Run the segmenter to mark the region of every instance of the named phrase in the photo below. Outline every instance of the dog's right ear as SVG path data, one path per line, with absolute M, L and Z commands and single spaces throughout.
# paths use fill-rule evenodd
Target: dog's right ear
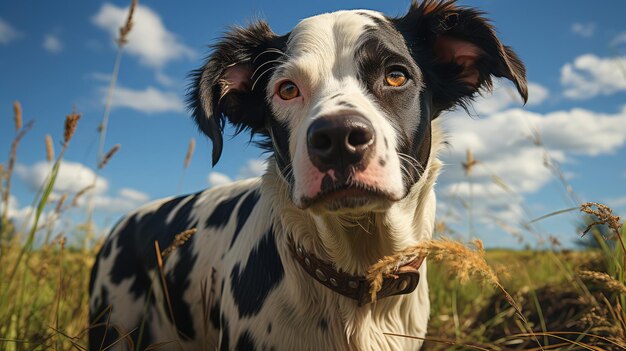
M 212 140 L 212 166 L 218 162 L 222 152 L 223 144 L 222 132 L 227 118 L 236 128 L 237 133 L 247 129 L 253 134 L 264 132 L 264 121 L 268 108 L 265 98 L 265 89 L 269 75 L 264 73 L 269 63 L 274 63 L 282 48 L 280 37 L 273 33 L 265 22 L 259 21 L 245 28 L 241 27 L 234 28 L 212 47 L 213 51 L 202 67 L 192 72 L 191 76 L 192 80 L 187 97 L 188 105 L 200 130 Z

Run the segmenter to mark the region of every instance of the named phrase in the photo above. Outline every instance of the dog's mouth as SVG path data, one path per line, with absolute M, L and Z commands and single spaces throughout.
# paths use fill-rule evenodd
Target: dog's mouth
M 314 208 L 322 208 L 328 211 L 368 209 L 373 210 L 377 208 L 386 207 L 392 202 L 397 201 L 392 195 L 377 188 L 363 183 L 353 183 L 349 184 L 339 184 L 323 190 L 313 197 L 303 197 L 301 201 L 303 209 L 311 207 Z

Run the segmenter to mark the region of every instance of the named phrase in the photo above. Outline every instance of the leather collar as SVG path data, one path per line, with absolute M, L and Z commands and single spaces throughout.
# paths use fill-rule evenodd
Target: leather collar
M 293 256 L 303 269 L 314 279 L 321 284 L 337 293 L 357 301 L 359 307 L 371 302 L 371 296 L 369 292 L 369 282 L 365 277 L 351 275 L 336 269 L 333 264 L 320 259 L 304 250 L 302 246 L 295 244 L 293 240 L 289 238 L 289 246 Z M 426 256 L 418 256 L 417 258 L 400 267 L 390 275 L 383 277 L 382 287 L 377 293 L 377 300 L 390 296 L 405 294 L 409 294 L 415 290 L 419 282 L 420 277 L 419 270 Z

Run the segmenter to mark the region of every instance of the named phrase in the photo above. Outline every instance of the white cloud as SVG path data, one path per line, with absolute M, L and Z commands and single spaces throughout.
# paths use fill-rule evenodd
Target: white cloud
M 106 212 L 121 213 L 130 211 L 145 203 L 149 200 L 148 194 L 129 188 L 123 188 L 118 191 L 116 196 L 96 195 L 93 199 L 93 205 L 95 210 Z
M 32 226 L 32 215 L 34 208 L 31 206 L 26 206 L 20 209 L 20 205 L 18 201 L 13 195 L 9 195 L 8 207 L 7 214 L 8 218 L 11 219 L 16 229 L 18 230 L 28 224 L 28 227 Z M 2 212 L 4 203 L 0 201 L 0 212 Z
M 166 28 L 158 14 L 148 7 L 143 5 L 138 5 L 135 11 L 133 21 L 134 25 L 128 37 L 128 43 L 126 49 L 129 53 L 138 57 L 143 64 L 155 68 L 161 68 L 170 61 L 185 58 L 193 58 L 197 54 L 190 48 L 178 41 L 177 37 Z M 119 34 L 119 28 L 125 23 L 128 12 L 128 7 L 118 7 L 109 3 L 105 3 L 96 15 L 92 18 L 92 22 L 97 26 L 108 31 L 113 39 L 116 40 Z
M 522 106 L 522 101 L 514 86 L 507 81 L 502 79 L 494 80 L 494 90 L 490 93 L 485 91 L 484 95 L 479 97 L 472 105 L 475 111 L 480 115 L 487 114 L 491 114 L 513 106 Z M 529 98 L 527 104 L 529 106 L 537 106 L 544 102 L 549 96 L 549 90 L 545 87 L 537 83 L 528 82 Z
M 100 175 L 93 190 L 93 205 L 96 210 L 118 213 L 125 212 L 135 208 L 149 200 L 149 195 L 134 189 L 126 188 L 120 189 L 115 196 L 107 194 L 108 181 Z M 95 173 L 92 169 L 80 163 L 67 161 L 62 161 L 53 190 L 50 196 L 50 201 L 55 201 L 60 197 L 62 193 L 67 193 L 71 196 L 93 184 Z M 41 161 L 29 166 L 18 164 L 15 170 L 16 174 L 31 190 L 36 191 L 46 181 L 51 170 L 52 164 L 45 161 Z M 87 203 L 89 196 L 83 196 L 79 198 L 78 206 L 83 206 Z M 17 204 L 13 208 L 17 209 Z
M 233 181 L 228 175 L 218 172 L 210 172 L 207 179 L 210 186 L 212 187 L 229 183 Z
M 162 85 L 168 87 L 172 87 L 176 86 L 178 82 L 173 78 L 169 76 L 160 70 L 157 70 L 155 77 L 156 81 L 160 83 Z
M 102 82 L 109 83 L 112 77 L 113 76 L 109 73 L 94 72 L 88 75 L 91 79 Z
M 184 112 L 185 107 L 183 101 L 176 93 L 163 91 L 150 86 L 143 90 L 136 90 L 120 86 L 117 86 L 113 93 L 112 102 L 112 107 L 123 107 L 133 109 L 141 112 L 148 113 L 179 112 Z M 102 90 L 105 94 L 107 88 L 102 88 Z
M 607 205 L 613 208 L 617 208 L 626 206 L 626 196 L 622 196 L 622 197 L 611 198 L 606 200 Z
M 43 47 L 49 52 L 55 54 L 60 53 L 63 49 L 63 45 L 61 41 L 58 36 L 52 34 L 48 34 L 44 36 Z
M 618 34 L 610 43 L 611 46 L 618 46 L 626 43 L 626 32 L 621 32 L 623 33 Z
M 237 179 L 243 179 L 255 177 L 259 177 L 264 174 L 267 166 L 266 160 L 260 159 L 250 159 L 240 170 Z
M 445 118 L 445 124 L 448 131 L 450 148 L 442 154 L 442 159 L 447 165 L 439 180 L 439 190 L 444 199 L 457 199 L 449 203 L 453 206 L 461 201 L 469 201 L 470 195 L 473 200 L 473 209 L 478 217 L 491 218 L 496 214 L 498 218 L 518 223 L 521 219 L 519 208 L 522 204 L 524 196 L 538 191 L 555 178 L 545 163 L 545 151 L 552 160 L 561 163 L 571 162 L 578 155 L 594 156 L 614 152 L 626 144 L 626 105 L 614 114 L 601 113 L 577 108 L 565 111 L 556 111 L 545 115 L 519 109 L 513 109 L 499 112 L 477 120 L 457 112 Z M 479 161 L 473 168 L 471 180 L 466 176 L 461 165 L 465 161 L 468 148 L 472 151 L 474 158 Z M 544 148 L 536 147 L 530 138 L 531 130 L 537 130 Z
M 572 32 L 582 37 L 586 38 L 590 38 L 594 35 L 596 27 L 594 23 L 590 22 L 586 23 L 574 23 L 571 28 Z
M 239 173 L 234 179 L 228 175 L 218 172 L 210 172 L 207 179 L 210 186 L 215 186 L 229 183 L 235 180 L 238 180 L 262 176 L 265 172 L 267 165 L 267 161 L 263 159 L 250 159 L 239 169 Z
M 88 167 L 80 163 L 67 161 L 63 161 L 60 166 L 53 190 L 55 193 L 75 193 L 93 184 L 96 175 L 94 171 Z M 52 163 L 41 161 L 29 166 L 18 164 L 15 169 L 16 175 L 32 190 L 38 190 L 46 180 L 51 171 Z M 100 176 L 95 184 L 94 192 L 101 193 L 105 192 L 108 187 L 108 181 Z
M 16 39 L 20 36 L 20 33 L 15 29 L 7 22 L 1 19 L 0 20 L 0 45 L 5 45 Z
M 598 57 L 592 54 L 586 54 L 576 58 L 573 63 L 568 63 L 563 66 L 561 70 L 561 82 L 565 89 L 564 96 L 573 99 L 588 99 L 598 95 L 610 95 L 622 91 L 626 91 L 626 76 L 624 73 L 626 70 L 626 57 L 622 56 L 610 58 L 604 58 Z
M 541 104 L 550 96 L 549 90 L 545 87 L 537 83 L 529 82 L 528 85 L 528 95 L 529 93 L 527 104 L 529 106 L 536 106 Z

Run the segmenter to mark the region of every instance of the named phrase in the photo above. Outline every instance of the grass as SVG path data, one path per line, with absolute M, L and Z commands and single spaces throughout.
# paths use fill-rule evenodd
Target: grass
M 483 250 L 482 243 L 476 241 L 473 250 L 458 241 L 439 238 L 408 249 L 395 256 L 385 257 L 370 269 L 373 297 L 383 276 L 392 272 L 390 267 L 419 255 L 428 255 L 428 277 L 431 305 L 431 319 L 424 350 L 626 350 L 626 246 L 623 241 L 626 230 L 621 221 L 608 207 L 594 203 L 581 204 L 559 167 L 545 149 L 545 165 L 562 185 L 568 198 L 589 222 L 583 233 L 593 237 L 598 244 L 598 248 L 572 252 L 559 249 L 558 241 L 552 240 L 551 249 L 542 251 Z M 21 140 L 33 127 L 33 121 L 23 124 L 21 103 L 15 102 L 14 109 L 15 134 L 7 161 L 0 163 L 0 189 L 2 209 L 0 213 L 0 350 L 86 350 L 88 326 L 88 277 L 100 244 L 90 245 L 92 205 L 87 204 L 88 219 L 69 233 L 54 232 L 55 223 L 66 214 L 67 209 L 78 206 L 77 198 L 92 195 L 95 183 L 73 194 L 63 194 L 53 201 L 51 196 L 62 160 L 81 116 L 74 111 L 65 118 L 61 147 L 56 159 L 51 135 L 45 137 L 46 157 L 53 167 L 33 200 L 33 212 L 27 225 L 18 229 L 8 217 L 8 204 L 11 194 L 11 179 Z M 109 127 L 110 102 L 127 37 L 132 28 L 133 1 L 127 21 L 121 29 L 111 83 L 99 135 L 99 151 L 94 168 L 101 170 L 120 149 L 119 143 L 104 153 L 106 132 Z M 184 243 L 196 230 L 179 233 L 172 244 L 162 252 L 164 257 Z M 463 166 L 470 181 L 472 168 L 482 166 L 469 149 Z M 475 220 L 471 197 L 465 200 L 471 237 Z M 195 142 L 192 138 L 184 163 L 181 183 L 194 151 Z M 80 245 L 67 246 L 66 237 L 83 236 L 87 239 Z M 494 173 L 494 182 L 513 195 L 513 190 Z M 542 239 L 544 235 L 531 228 L 532 221 L 527 221 L 528 232 Z M 537 147 L 544 148 L 539 135 L 533 133 L 533 142 Z M 389 330 L 388 337 L 417 338 L 411 335 L 398 335 Z M 437 223 L 438 229 L 445 230 L 445 223 Z M 556 212 L 541 217 L 537 220 L 560 214 Z M 161 286 L 166 294 L 165 281 L 161 278 Z

